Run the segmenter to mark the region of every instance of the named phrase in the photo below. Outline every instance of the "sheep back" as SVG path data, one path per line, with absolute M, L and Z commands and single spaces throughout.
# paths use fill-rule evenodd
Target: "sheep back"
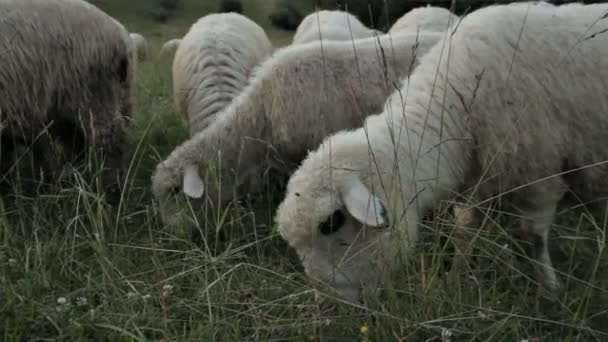
M 130 37 L 134 45 L 134 46 L 138 60 L 143 61 L 147 59 L 148 55 L 148 45 L 146 40 L 145 37 L 138 33 L 130 33 Z
M 358 39 L 352 42 L 342 41 L 327 41 L 322 47 L 314 42 L 288 48 L 272 57 L 282 63 L 269 61 L 260 66 L 260 73 L 265 76 L 256 80 L 259 97 L 263 99 L 266 116 L 265 120 L 269 123 L 273 147 L 279 151 L 282 156 L 292 156 L 288 159 L 300 161 L 307 149 L 315 149 L 325 136 L 340 130 L 345 130 L 359 127 L 367 117 L 380 112 L 387 97 L 400 86 L 401 82 L 416 66 L 419 58 L 423 55 L 441 38 L 443 34 L 421 32 L 420 34 L 408 33 Z M 273 89 L 272 96 L 260 94 L 265 89 Z
M 457 21 L 458 17 L 447 9 L 441 7 L 429 6 L 425 6 L 412 9 L 396 21 L 390 28 L 389 32 L 393 33 L 398 32 L 406 32 L 404 31 L 414 32 L 418 30 L 423 31 L 431 31 L 440 32 L 444 31 Z
M 159 53 L 160 56 L 167 56 L 174 53 L 178 47 L 181 41 L 181 39 L 177 38 L 172 39 L 167 41 L 163 44 Z
M 337 41 L 371 37 L 377 32 L 368 28 L 356 17 L 348 12 L 329 10 L 322 10 L 310 14 L 305 17 L 297 28 L 292 40 L 292 44 L 300 44 L 322 40 L 332 40 Z
M 188 125 L 192 134 L 202 130 L 212 122 L 217 114 L 223 109 L 240 93 L 247 83 L 253 68 L 272 53 L 272 46 L 263 29 L 253 21 L 242 15 L 235 13 L 209 14 L 198 20 L 183 38 L 175 54 L 173 65 L 173 77 L 174 99 L 176 110 Z

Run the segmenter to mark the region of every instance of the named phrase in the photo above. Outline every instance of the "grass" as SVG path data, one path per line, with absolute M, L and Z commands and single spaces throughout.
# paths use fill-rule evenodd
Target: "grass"
M 438 220 L 426 226 L 424 243 L 379 299 L 369 298 L 364 308 L 346 304 L 327 293 L 313 289 L 306 279 L 294 253 L 274 231 L 272 217 L 281 193 L 270 189 L 257 198 L 229 211 L 224 224 L 203 226 L 193 239 L 182 239 L 162 226 L 149 189 L 152 168 L 188 135 L 172 109 L 170 61 L 154 58 L 139 66 L 136 110 L 132 138 L 132 173 L 122 206 L 109 208 L 85 180 L 74 179 L 71 185 L 34 197 L 5 195 L 0 210 L 0 341 L 49 340 L 74 341 L 239 341 L 243 340 L 392 341 L 608 341 L 608 264 L 604 221 L 581 210 L 570 210 L 561 214 L 552 241 L 554 260 L 566 289 L 553 296 L 540 292 L 525 254 L 526 244 L 512 237 L 512 221 L 506 215 L 492 216 L 496 221 L 478 235 L 475 253 L 477 264 L 470 277 L 462 276 L 457 283 L 449 282 L 443 273 L 451 255 L 445 238 L 454 231 L 449 221 Z M 195 19 L 216 8 L 216 2 L 185 0 L 173 19 L 160 25 L 145 16 L 148 0 L 132 1 L 107 0 L 98 5 L 123 22 L 132 31 L 139 31 L 148 37 L 156 51 L 164 40 L 183 34 Z M 245 12 L 258 19 L 278 46 L 288 43 L 291 33 L 272 29 L 265 18 L 271 6 L 267 0 L 245 1 Z

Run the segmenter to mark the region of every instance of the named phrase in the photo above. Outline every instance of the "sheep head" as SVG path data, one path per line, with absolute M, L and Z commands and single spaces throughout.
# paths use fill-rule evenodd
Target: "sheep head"
M 399 230 L 392 229 L 394 225 L 389 221 L 388 208 L 383 192 L 374 190 L 369 172 L 353 166 L 352 160 L 348 158 L 341 159 L 342 155 L 334 151 L 331 166 L 327 159 L 329 154 L 317 151 L 311 154 L 292 176 L 288 184 L 286 195 L 276 212 L 275 219 L 279 233 L 296 251 L 309 277 L 331 287 L 345 300 L 358 301 L 362 289 L 373 290 L 384 275 L 389 275 L 394 266 L 397 252 L 401 249 Z
M 158 164 L 152 179 L 152 190 L 155 197 L 163 224 L 170 229 L 188 234 L 195 228 L 203 225 L 209 220 L 213 221 L 212 216 L 222 211 L 217 209 L 227 204 L 233 197 L 234 188 L 239 185 L 237 177 L 231 177 L 231 173 L 220 168 L 221 163 L 220 159 L 205 158 L 200 156 L 199 151 L 193 147 L 197 143 L 188 143 L 177 148 L 162 162 Z

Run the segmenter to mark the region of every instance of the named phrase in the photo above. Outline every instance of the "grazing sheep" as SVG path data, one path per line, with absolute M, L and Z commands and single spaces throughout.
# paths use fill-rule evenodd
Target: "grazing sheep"
M 11 150 L 32 144 L 37 175 L 40 168 L 53 178 L 60 174 L 65 161 L 54 154 L 61 149 L 73 157 L 80 156 L 87 147 L 105 156 L 105 170 L 101 173 L 103 185 L 111 186 L 121 182 L 127 155 L 127 126 L 131 111 L 131 91 L 135 65 L 133 45 L 128 33 L 122 25 L 91 4 L 78 0 L 0 0 L 0 63 L 0 112 L 2 116 L 2 168 L 12 165 Z M 58 142 L 63 146 L 57 146 L 51 142 Z
M 164 56 L 168 56 L 174 53 L 180 45 L 181 39 L 176 38 L 168 41 L 164 43 L 161 49 L 159 54 L 161 57 Z
M 300 44 L 322 40 L 330 40 L 334 41 L 358 39 L 371 37 L 378 33 L 378 31 L 367 28 L 357 17 L 345 11 L 329 10 L 321 10 L 310 14 L 303 19 L 297 29 L 291 44 Z
M 608 21 L 598 19 L 608 11 L 608 4 L 595 5 L 594 10 L 585 11 L 532 3 L 517 3 L 480 9 L 466 16 L 452 36 L 448 35 L 425 55 L 402 89 L 389 97 L 383 113 L 367 119 L 363 128 L 330 136 L 302 162 L 289 181 L 286 194 L 275 215 L 280 234 L 297 251 L 309 276 L 331 285 L 344 298 L 356 301 L 362 288 L 371 289 L 386 275 L 399 266 L 402 256 L 407 256 L 417 241 L 419 219 L 443 201 L 468 192 L 484 202 L 503 195 L 507 202 L 520 208 L 526 220 L 522 221 L 536 237 L 536 246 L 546 285 L 552 289 L 560 286 L 548 253 L 547 237 L 557 206 L 568 187 L 584 200 L 608 192 L 608 168 L 605 164 L 581 170 L 562 177 L 557 175 L 562 172 L 608 160 L 606 145 L 608 102 L 608 35 L 600 34 L 608 29 Z
M 135 47 L 136 54 L 139 61 L 143 61 L 147 59 L 148 53 L 148 47 L 146 39 L 140 34 L 138 33 L 130 33 L 130 37 Z
M 449 27 L 458 20 L 458 17 L 447 9 L 428 5 L 423 7 L 414 8 L 397 20 L 391 27 L 389 31 L 390 33 L 403 32 L 428 31 L 441 32 L 446 31 L 448 27 Z
M 256 190 L 265 167 L 267 154 L 272 154 L 270 163 L 280 171 L 292 169 L 295 165 L 283 165 L 300 161 L 308 149 L 315 148 L 327 134 L 343 129 L 358 127 L 367 115 L 379 112 L 385 99 L 398 85 L 398 80 L 407 75 L 416 62 L 414 57 L 424 53 L 441 38 L 441 34 L 412 33 L 357 40 L 353 42 L 328 42 L 322 47 L 314 43 L 290 46 L 281 49 L 260 65 L 254 77 L 240 95 L 221 113 L 213 124 L 178 147 L 162 162 L 158 164 L 152 181 L 154 195 L 160 203 L 161 214 L 165 223 L 174 227 L 190 226 L 188 196 L 198 212 L 207 201 L 213 205 L 221 205 L 233 199 L 234 188 Z
M 202 130 L 215 120 L 217 114 L 222 110 L 240 93 L 247 83 L 253 68 L 272 53 L 272 45 L 263 29 L 250 19 L 240 14 L 229 12 L 230 13 L 211 14 L 203 17 L 193 24 L 189 31 L 183 38 L 175 54 L 173 62 L 173 84 L 175 105 L 177 111 L 188 125 L 191 136 Z

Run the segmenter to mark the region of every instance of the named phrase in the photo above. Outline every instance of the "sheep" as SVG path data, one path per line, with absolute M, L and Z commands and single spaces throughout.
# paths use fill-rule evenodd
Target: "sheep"
M 250 19 L 238 13 L 230 12 L 206 15 L 193 24 L 188 32 L 183 38 L 175 54 L 173 62 L 173 91 L 176 110 L 187 124 L 192 135 L 202 130 L 215 120 L 217 114 L 237 96 L 246 85 L 254 67 L 271 54 L 273 47 L 263 29 Z
M 265 155 L 271 154 L 270 166 L 280 171 L 293 169 L 290 161 L 298 162 L 307 150 L 314 148 L 330 132 L 359 126 L 367 115 L 381 110 L 384 101 L 401 76 L 405 76 L 416 63 L 416 57 L 425 52 L 442 37 L 439 33 L 410 33 L 397 35 L 363 39 L 352 42 L 328 42 L 322 47 L 314 42 L 281 48 L 259 66 L 254 78 L 210 126 L 179 146 L 163 161 L 158 164 L 152 179 L 152 190 L 159 204 L 161 216 L 166 226 L 184 228 L 192 224 L 188 211 L 190 200 L 198 212 L 205 203 L 222 205 L 233 199 L 233 188 L 248 188 L 251 193 L 259 188 L 259 179 L 265 166 Z M 214 181 L 213 175 L 220 177 L 219 182 Z
M 181 38 L 175 38 L 165 42 L 162 46 L 160 51 L 159 56 L 163 57 L 164 56 L 168 56 L 174 54 L 181 42 Z
M 443 32 L 459 19 L 458 17 L 447 9 L 428 5 L 429 6 L 415 8 L 411 10 L 396 21 L 389 30 L 389 32 L 393 33 L 405 31 L 415 31 L 419 30 L 424 31 L 430 31 Z
M 146 39 L 141 34 L 133 32 L 129 34 L 132 41 L 135 46 L 136 55 L 139 61 L 143 61 L 147 59 L 148 53 L 148 45 Z
M 373 30 L 368 28 L 356 17 L 348 12 L 335 10 L 320 10 L 306 16 L 301 22 L 296 30 L 292 40 L 292 44 L 301 44 L 314 41 L 325 40 L 339 41 L 373 37 L 374 35 L 378 35 L 379 31 Z
M 132 108 L 132 91 L 135 66 L 134 53 L 128 32 L 120 23 L 89 3 L 78 0 L 0 0 L 0 10 L 3 14 L 0 18 L 0 75 L 0 112 L 3 116 L 2 141 L 2 165 L 4 169 L 11 164 L 12 149 L 32 145 L 36 175 L 41 171 L 52 180 L 61 175 L 65 161 L 54 154 L 62 149 L 73 157 L 81 156 L 86 147 L 106 157 L 105 168 L 101 173 L 102 185 L 113 188 L 121 183 L 127 160 L 127 130 Z
M 608 21 L 598 19 L 608 11 L 608 4 L 598 4 L 593 7 L 562 7 L 533 3 L 516 3 L 484 7 L 466 16 L 452 35 L 447 35 L 424 55 L 407 82 L 387 99 L 383 113 L 368 118 L 361 129 L 329 135 L 301 164 L 288 181 L 286 193 L 275 214 L 275 220 L 280 234 L 298 254 L 309 278 L 327 284 L 345 299 L 355 301 L 399 266 L 403 256 L 407 257 L 416 244 L 420 218 L 441 203 L 462 194 L 479 201 L 490 201 L 502 194 L 505 201 L 521 208 L 525 225 L 536 237 L 537 257 L 542 264 L 543 284 L 552 290 L 560 287 L 548 251 L 548 231 L 567 185 L 583 200 L 608 192 L 606 164 L 570 173 L 567 177 L 557 176 L 562 172 L 608 160 L 604 139 L 608 120 L 608 99 L 605 95 L 608 84 L 608 35 L 596 34 L 608 30 Z

